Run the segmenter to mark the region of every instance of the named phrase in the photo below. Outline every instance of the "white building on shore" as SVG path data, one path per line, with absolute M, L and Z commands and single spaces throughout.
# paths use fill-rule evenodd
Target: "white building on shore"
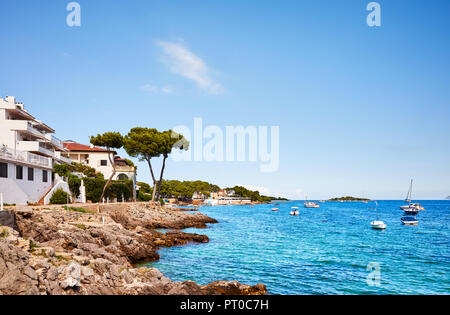
M 136 167 L 130 163 L 130 161 L 123 159 L 118 156 L 116 151 L 110 150 L 89 145 L 80 144 L 73 141 L 64 141 L 64 147 L 66 151 L 62 155 L 74 162 L 85 165 L 95 169 L 98 172 L 103 174 L 106 180 L 113 174 L 114 170 L 111 161 L 115 164 L 116 173 L 112 179 L 115 180 L 131 180 L 133 183 L 133 199 L 136 199 Z
M 16 101 L 15 97 L 9 96 L 4 99 L 0 97 L 0 192 L 3 196 L 3 201 L 8 204 L 23 204 L 44 202 L 44 199 L 58 183 L 53 180 L 52 171 L 54 163 L 71 163 L 70 159 L 61 155 L 64 150 L 63 143 L 52 134 L 56 131 L 26 111 L 23 104 Z

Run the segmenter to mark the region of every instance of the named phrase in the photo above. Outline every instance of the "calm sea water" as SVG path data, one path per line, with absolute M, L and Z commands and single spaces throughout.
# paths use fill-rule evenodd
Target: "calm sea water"
M 218 280 L 236 280 L 248 284 L 265 283 L 272 294 L 450 294 L 450 201 L 421 201 L 427 210 L 419 215 L 419 227 L 405 227 L 400 222 L 403 212 L 398 208 L 404 203 L 397 201 L 379 201 L 379 217 L 389 225 L 386 231 L 371 230 L 370 224 L 375 218 L 375 212 L 369 210 L 370 204 L 358 203 L 322 203 L 320 209 L 305 209 L 302 202 L 280 203 L 280 212 L 272 212 L 273 205 L 207 207 L 202 208 L 201 212 L 217 219 L 221 222 L 204 230 L 189 229 L 185 231 L 209 235 L 210 244 L 191 245 L 160 250 L 161 260 L 147 265 L 157 268 L 170 278 L 177 281 L 192 280 L 203 285 Z M 376 263 L 380 265 L 381 278 L 380 287 L 367 285 L 368 263 Z M 300 206 L 300 216 L 292 218 L 289 214 L 291 206 Z

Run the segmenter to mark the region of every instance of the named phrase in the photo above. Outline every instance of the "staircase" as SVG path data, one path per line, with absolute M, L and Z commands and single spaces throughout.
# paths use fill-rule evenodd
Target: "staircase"
M 46 196 L 50 193 L 53 188 L 53 187 L 49 189 L 43 196 L 39 201 L 38 203 L 39 205 L 43 205 L 45 204 L 44 200 Z

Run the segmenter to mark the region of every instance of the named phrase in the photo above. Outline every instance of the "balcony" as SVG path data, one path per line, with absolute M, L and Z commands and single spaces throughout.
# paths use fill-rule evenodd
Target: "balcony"
M 56 153 L 55 151 L 55 158 L 61 162 L 67 164 L 72 164 L 72 160 L 69 158 L 62 155 L 61 152 L 57 151 Z
M 46 134 L 45 136 L 48 141 L 56 148 L 62 150 L 64 149 L 64 146 L 62 141 L 56 137 L 50 134 Z
M 17 145 L 17 149 L 21 151 L 25 151 L 42 154 L 48 157 L 53 157 L 55 156 L 55 152 L 51 150 L 44 147 L 41 142 L 37 141 L 19 141 Z
M 120 166 L 116 165 L 116 171 L 117 173 L 122 172 L 127 172 L 131 173 L 135 172 L 135 167 L 131 166 Z
M 10 130 L 14 130 L 24 132 L 35 137 L 42 139 L 46 139 L 46 136 L 32 125 L 29 121 L 23 120 L 7 120 L 6 122 L 5 120 L 5 124 Z
M 5 146 L 0 147 L 0 159 L 9 162 L 13 162 L 43 167 L 51 169 L 52 167 L 52 158 L 45 157 L 28 152 L 21 151 L 17 150 L 13 150 Z

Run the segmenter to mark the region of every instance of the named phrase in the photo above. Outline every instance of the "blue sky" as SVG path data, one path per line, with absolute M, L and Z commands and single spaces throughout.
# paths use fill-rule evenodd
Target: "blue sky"
M 238 184 L 259 187 L 262 192 L 302 199 L 307 195 L 313 200 L 344 195 L 362 195 L 376 199 L 400 199 L 405 198 L 410 178 L 416 179 L 414 197 L 418 199 L 442 199 L 450 194 L 450 123 L 449 55 L 450 1 L 379 1 L 382 8 L 382 27 L 370 28 L 366 23 L 368 1 L 358 0 L 332 1 L 221 1 L 91 1 L 81 0 L 82 27 L 69 28 L 66 23 L 68 1 L 58 0 L 28 1 L 1 1 L 0 96 L 13 95 L 25 103 L 30 112 L 56 129 L 58 138 L 88 143 L 90 135 L 112 130 L 126 133 L 134 126 L 154 127 L 163 130 L 180 125 L 193 126 L 194 117 L 201 117 L 205 125 L 227 126 L 232 125 L 280 126 L 280 169 L 274 173 L 260 173 L 259 163 L 169 162 L 165 178 L 187 180 L 201 179 L 226 187 Z M 187 68 L 171 59 L 180 50 L 190 59 Z M 139 163 L 139 180 L 149 181 L 150 175 L 146 165 Z

